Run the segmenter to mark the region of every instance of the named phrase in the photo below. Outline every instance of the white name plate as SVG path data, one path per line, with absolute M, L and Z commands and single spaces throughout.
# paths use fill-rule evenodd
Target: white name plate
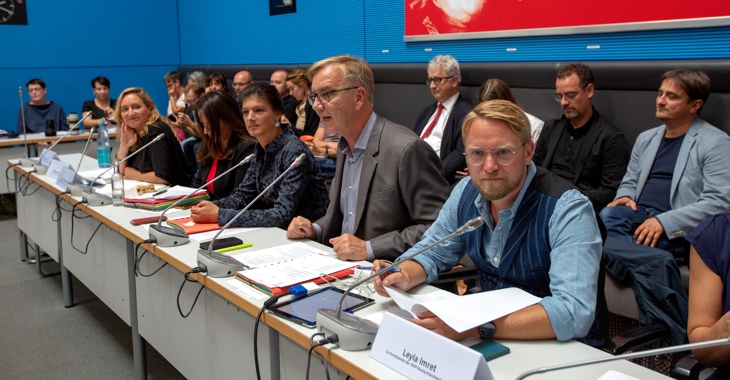
M 67 163 L 57 160 L 53 160 L 50 164 L 48 169 L 45 175 L 54 181 L 58 179 L 64 167 L 65 168 L 71 168 L 73 171 L 71 164 Z
M 478 352 L 390 313 L 386 313 L 383 318 L 370 353 L 370 357 L 384 365 L 411 379 L 426 379 L 430 380 L 445 379 L 481 379 L 492 380 L 493 376 L 482 354 Z
M 41 157 L 40 162 L 41 165 L 46 166 L 50 166 L 52 161 L 55 160 L 60 160 L 56 152 L 49 150 L 46 148 L 44 148 L 40 156 Z

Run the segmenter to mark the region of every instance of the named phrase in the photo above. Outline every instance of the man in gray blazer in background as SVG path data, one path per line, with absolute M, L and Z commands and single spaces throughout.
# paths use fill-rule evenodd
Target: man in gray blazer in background
M 706 73 L 684 70 L 671 70 L 661 76 L 662 83 L 656 99 L 656 117 L 665 124 L 640 134 L 632 150 L 630 162 L 615 199 L 600 213 L 609 235 L 672 252 L 680 265 L 686 262 L 689 251 L 689 243 L 682 237 L 689 233 L 702 221 L 730 206 L 730 166 L 726 163 L 730 150 L 730 136 L 699 118 L 698 115 L 710 94 L 711 83 Z
M 314 64 L 307 73 L 312 82 L 312 92 L 307 98 L 319 116 L 326 133 L 338 132 L 341 136 L 337 152 L 337 168 L 330 192 L 330 205 L 325 216 L 314 223 L 300 216 L 295 218 L 288 227 L 287 237 L 293 239 L 307 238 L 332 245 L 335 252 L 341 260 L 394 259 L 418 242 L 425 231 L 436 218 L 449 193 L 449 187 L 442 174 L 442 168 L 439 158 L 428 144 L 420 140 L 414 132 L 407 128 L 384 119 L 373 112 L 374 77 L 366 61 L 351 56 L 343 55 L 325 59 Z

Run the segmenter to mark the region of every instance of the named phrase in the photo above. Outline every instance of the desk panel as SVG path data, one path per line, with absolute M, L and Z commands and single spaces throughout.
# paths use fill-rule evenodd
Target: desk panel
M 31 240 L 57 262 L 59 262 L 59 250 L 57 230 L 57 223 L 52 220 L 52 216 L 56 208 L 55 200 L 56 194 L 47 189 L 42 187 L 32 180 L 26 196 L 18 192 L 16 195 L 18 228 Z

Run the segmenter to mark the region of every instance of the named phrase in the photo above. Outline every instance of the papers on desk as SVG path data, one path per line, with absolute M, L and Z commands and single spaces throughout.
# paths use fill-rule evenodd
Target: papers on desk
M 639 380 L 639 379 L 613 370 L 609 370 L 609 371 L 599 378 L 598 380 Z
M 289 244 L 261 250 L 243 253 L 232 257 L 241 262 L 246 266 L 253 269 L 236 272 L 236 278 L 270 295 L 277 295 L 287 291 L 289 287 L 302 283 L 312 281 L 318 284 L 338 278 L 344 277 L 352 273 L 353 263 L 339 260 L 325 252 L 300 242 Z
M 539 302 L 540 298 L 532 295 L 518 288 L 508 288 L 478 293 L 459 297 L 442 290 L 424 295 L 412 295 L 387 286 L 386 290 L 393 300 L 403 309 L 409 311 L 414 315 L 426 311 L 430 311 L 440 318 L 448 325 L 459 333 L 512 313 Z

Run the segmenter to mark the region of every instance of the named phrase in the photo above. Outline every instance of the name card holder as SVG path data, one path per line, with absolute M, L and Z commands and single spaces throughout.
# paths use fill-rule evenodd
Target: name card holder
M 385 313 L 372 347 L 370 357 L 393 370 L 411 379 L 481 379 L 492 380 L 493 376 L 482 354 L 472 349 L 419 326 L 409 321 L 389 313 Z

